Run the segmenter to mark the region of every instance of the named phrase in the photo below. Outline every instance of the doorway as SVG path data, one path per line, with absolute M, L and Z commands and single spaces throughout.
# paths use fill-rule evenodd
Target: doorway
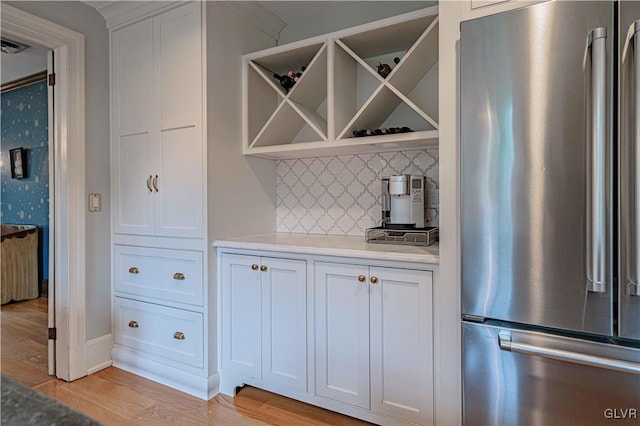
M 51 119 L 55 131 L 51 139 L 55 174 L 53 186 L 54 226 L 50 231 L 54 242 L 54 266 L 52 279 L 56 282 L 55 313 L 56 336 L 55 355 L 56 377 L 69 381 L 85 376 L 87 372 L 85 361 L 86 330 L 85 287 L 86 272 L 85 255 L 85 76 L 84 36 L 80 34 L 9 5 L 3 4 L 0 19 L 2 34 L 10 38 L 23 40 L 30 44 L 39 45 L 54 51 L 54 68 L 58 71 L 54 87 L 55 106 Z
M 7 38 L 2 36 L 2 96 L 2 152 L 1 163 L 2 193 L 1 204 L 2 240 L 2 372 L 33 386 L 47 380 L 55 373 L 55 341 L 48 339 L 48 327 L 54 328 L 54 281 L 49 279 L 53 264 L 53 240 L 49 239 L 53 223 L 53 206 L 50 202 L 53 194 L 53 161 L 50 155 L 52 135 L 53 90 L 49 87 L 47 75 L 52 74 L 52 52 L 39 46 L 31 46 L 21 40 Z

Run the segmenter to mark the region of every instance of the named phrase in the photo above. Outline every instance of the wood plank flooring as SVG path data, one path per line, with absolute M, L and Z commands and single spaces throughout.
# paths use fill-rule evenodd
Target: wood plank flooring
M 218 395 L 209 401 L 204 401 L 116 368 L 110 367 L 86 377 L 72 382 L 66 382 L 47 375 L 47 299 L 38 299 L 30 301 L 9 304 L 1 306 L 1 372 L 85 414 L 106 425 L 201 425 L 205 424 L 226 425 L 294 425 L 314 426 L 331 425 L 367 425 L 368 423 L 251 387 L 246 387 L 234 398 Z

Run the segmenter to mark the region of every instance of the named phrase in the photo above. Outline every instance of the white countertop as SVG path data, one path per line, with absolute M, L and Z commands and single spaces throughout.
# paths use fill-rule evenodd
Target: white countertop
M 216 241 L 212 246 L 227 248 L 284 252 L 314 255 L 341 256 L 380 260 L 400 261 L 433 264 L 439 264 L 439 247 L 438 243 L 427 247 L 389 244 L 376 244 L 366 243 L 364 237 L 289 233 L 271 233 L 253 235 L 225 240 Z

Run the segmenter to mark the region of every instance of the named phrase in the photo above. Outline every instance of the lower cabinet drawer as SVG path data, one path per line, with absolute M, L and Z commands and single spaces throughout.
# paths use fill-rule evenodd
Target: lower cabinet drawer
M 198 252 L 125 246 L 115 246 L 114 250 L 115 268 L 115 291 L 122 292 L 152 298 L 164 301 L 183 303 L 199 306 L 203 306 L 203 254 Z
M 115 339 L 116 343 L 138 351 L 151 354 L 177 362 L 186 364 L 196 367 L 202 368 L 204 355 L 203 348 L 204 339 L 202 314 L 123 298 L 115 297 Z

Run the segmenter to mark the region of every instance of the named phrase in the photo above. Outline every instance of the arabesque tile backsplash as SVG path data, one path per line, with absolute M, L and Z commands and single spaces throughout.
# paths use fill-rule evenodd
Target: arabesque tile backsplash
M 438 212 L 437 203 L 432 203 L 432 199 L 438 197 L 438 148 L 420 150 L 284 160 L 279 160 L 276 165 L 277 179 L 276 177 L 277 232 L 288 232 L 318 234 L 363 236 L 366 229 L 380 224 L 380 178 L 397 173 L 426 175 L 428 183 L 427 203 L 428 207 L 428 226 L 438 226 Z

